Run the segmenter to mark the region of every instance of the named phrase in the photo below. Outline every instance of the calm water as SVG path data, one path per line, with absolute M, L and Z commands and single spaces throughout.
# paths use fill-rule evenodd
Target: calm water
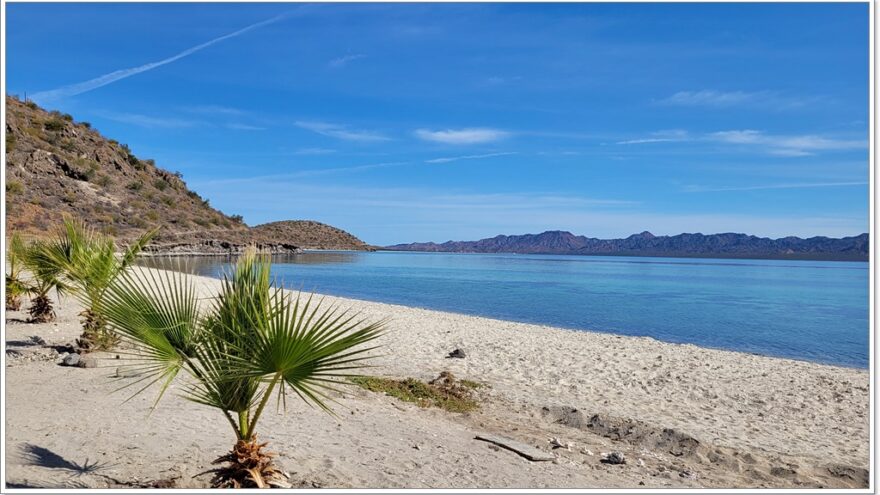
M 372 253 L 314 252 L 276 258 L 272 271 L 285 286 L 334 295 L 532 323 L 650 337 L 669 342 L 685 343 L 856 367 L 868 367 L 868 262 L 835 262 L 611 257 L 376 252 Z M 216 276 L 230 266 L 227 258 L 191 258 L 185 262 L 197 274 Z

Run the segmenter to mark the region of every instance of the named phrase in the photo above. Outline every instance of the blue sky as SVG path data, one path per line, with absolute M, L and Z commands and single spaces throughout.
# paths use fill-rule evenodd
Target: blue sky
M 29 96 L 45 107 L 70 113 L 167 169 L 182 172 L 187 183 L 224 212 L 241 214 L 249 225 L 284 219 L 316 219 L 348 230 L 370 243 L 459 240 L 560 229 L 596 237 L 619 237 L 646 230 L 656 234 L 742 232 L 765 236 L 855 235 L 868 230 L 868 4 L 860 4 L 163 4 L 12 4 L 7 4 L 7 93 Z

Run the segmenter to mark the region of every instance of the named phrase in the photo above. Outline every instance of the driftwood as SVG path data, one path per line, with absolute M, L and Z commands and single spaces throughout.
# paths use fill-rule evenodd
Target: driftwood
M 480 434 L 475 437 L 478 440 L 489 442 L 514 452 L 532 461 L 551 461 L 555 459 L 554 455 L 536 448 L 508 438 L 490 434 Z

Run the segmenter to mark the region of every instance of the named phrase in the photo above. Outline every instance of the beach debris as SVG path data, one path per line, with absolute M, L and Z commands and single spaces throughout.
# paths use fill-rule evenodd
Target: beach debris
M 619 464 L 626 464 L 626 460 L 624 454 L 618 451 L 614 451 L 606 455 L 600 462 L 608 464 L 618 465 Z
M 553 449 L 560 449 L 558 448 L 565 449 L 571 452 L 571 448 L 574 444 L 570 442 L 564 442 L 557 437 L 551 437 L 549 441 Z
M 97 360 L 95 358 L 87 357 L 83 357 L 78 361 L 78 366 L 82 368 L 97 368 L 98 366 Z
M 588 456 L 593 456 L 594 454 L 591 450 L 585 447 L 583 447 L 579 452 Z
M 38 336 L 32 336 L 27 340 L 32 343 L 36 345 L 40 345 L 42 346 L 46 345 L 46 342 L 42 337 Z
M 61 364 L 65 366 L 78 366 L 80 359 L 80 355 L 76 353 L 70 353 L 63 356 Z
M 466 355 L 465 351 L 459 348 L 457 348 L 450 352 L 447 356 L 447 358 L 458 358 L 462 359 L 466 357 Z
M 639 458 L 638 460 L 637 458 L 637 465 L 640 467 L 645 467 L 645 463 L 643 459 Z
M 531 461 L 553 461 L 557 456 L 543 451 L 539 449 L 508 438 L 491 434 L 477 434 L 475 439 L 492 443 L 501 447 L 512 451 L 522 456 Z

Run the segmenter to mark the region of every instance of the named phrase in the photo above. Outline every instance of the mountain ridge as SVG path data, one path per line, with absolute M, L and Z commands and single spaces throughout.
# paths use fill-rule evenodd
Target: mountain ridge
M 553 230 L 538 234 L 500 235 L 475 241 L 447 241 L 443 243 L 428 242 L 390 245 L 381 249 L 393 251 L 416 251 L 472 253 L 551 254 L 580 255 L 698 257 L 773 259 L 799 259 L 839 261 L 868 261 L 869 234 L 838 238 L 817 236 L 804 239 L 792 236 L 775 239 L 739 233 L 720 233 L 716 234 L 684 233 L 673 236 L 657 236 L 647 231 L 617 239 L 602 239 L 573 234 L 567 231 Z

